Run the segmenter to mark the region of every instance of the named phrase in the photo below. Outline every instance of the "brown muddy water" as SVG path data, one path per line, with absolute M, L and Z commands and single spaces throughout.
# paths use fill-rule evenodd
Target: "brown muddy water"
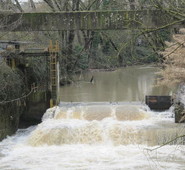
M 135 66 L 117 70 L 112 72 L 96 72 L 83 74 L 78 82 L 68 86 L 61 88 L 61 103 L 56 107 L 47 110 L 43 117 L 42 123 L 36 126 L 25 129 L 20 129 L 13 137 L 8 137 L 0 143 L 0 169 L 3 170 L 94 170 L 163 170 L 183 170 L 185 166 L 185 139 L 182 137 L 175 140 L 178 136 L 185 134 L 185 128 L 184 124 L 174 124 L 174 118 L 173 107 L 163 112 L 155 112 L 150 110 L 147 106 L 142 103 L 145 95 L 168 95 L 172 91 L 164 87 L 154 87 L 155 83 L 157 68 L 149 66 Z M 94 77 L 94 82 L 89 84 L 92 74 Z M 173 140 L 172 142 L 162 147 L 159 146 Z
M 95 102 L 106 101 L 110 102 L 127 101 L 127 102 L 132 101 L 144 101 L 145 95 L 168 95 L 172 93 L 172 90 L 164 86 L 156 86 L 157 73 L 159 70 L 159 68 L 151 66 L 132 66 L 130 67 L 122 68 L 115 71 L 108 72 L 98 71 L 93 71 L 78 75 L 74 77 L 77 81 L 71 85 L 65 86 L 60 88 L 60 97 L 61 101 L 74 102 Z M 94 82 L 90 83 L 92 76 L 94 77 L 93 81 Z

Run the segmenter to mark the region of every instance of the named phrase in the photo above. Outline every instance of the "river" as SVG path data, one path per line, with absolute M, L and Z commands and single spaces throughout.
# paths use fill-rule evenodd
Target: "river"
M 58 106 L 47 110 L 43 117 L 43 121 L 39 125 L 31 127 L 27 129 L 20 129 L 13 137 L 8 137 L 0 143 L 0 169 L 5 170 L 49 170 L 53 169 L 58 170 L 124 170 L 128 169 L 133 170 L 137 169 L 144 170 L 163 169 L 180 170 L 184 169 L 185 163 L 185 153 L 184 138 L 179 138 L 171 143 L 161 147 L 159 146 L 177 137 L 185 134 L 185 129 L 184 124 L 175 124 L 174 119 L 173 108 L 163 112 L 154 112 L 141 102 L 144 98 L 144 94 L 160 94 L 162 95 L 172 93 L 164 87 L 154 87 L 157 68 L 137 66 L 118 70 L 113 72 L 96 72 L 85 74 L 80 82 L 61 88 L 61 96 L 63 100 Z M 88 83 L 93 73 L 94 79 L 94 83 Z M 136 71 L 130 72 L 133 68 Z
M 60 97 L 62 101 L 83 102 L 94 102 L 107 101 L 111 102 L 124 101 L 144 101 L 145 95 L 168 95 L 172 92 L 167 87 L 163 86 L 158 87 L 156 83 L 157 72 L 159 71 L 159 68 L 151 66 L 130 66 L 132 67 L 121 68 L 117 70 L 109 72 L 97 71 L 93 71 L 85 73 L 81 75 L 75 76 L 75 80 L 79 80 L 71 85 L 60 88 L 61 93 L 61 97 Z M 92 76 L 94 77 L 93 81 L 94 82 L 90 83 Z

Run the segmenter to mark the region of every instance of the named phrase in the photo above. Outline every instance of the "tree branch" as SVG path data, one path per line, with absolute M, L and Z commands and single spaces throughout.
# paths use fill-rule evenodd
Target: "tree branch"
M 21 6 L 18 0 L 15 0 L 16 4 L 16 7 L 21 11 L 19 12 L 24 12 L 24 11 Z
M 180 138 L 185 137 L 185 135 L 180 135 L 182 136 L 179 136 L 161 145 L 153 149 L 150 149 L 146 148 L 146 150 L 151 151 L 153 151 L 163 147 L 175 141 Z
M 30 0 L 31 7 L 35 12 L 36 8 L 35 4 L 33 0 Z

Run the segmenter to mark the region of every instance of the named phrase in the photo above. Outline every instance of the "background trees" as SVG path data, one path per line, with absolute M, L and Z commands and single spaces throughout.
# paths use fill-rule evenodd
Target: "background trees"
M 162 54 L 164 58 L 164 62 L 163 65 L 164 69 L 161 72 L 161 74 L 163 78 L 161 83 L 168 85 L 183 83 L 185 83 L 185 29 L 183 28 L 184 29 L 180 29 L 178 34 L 174 34 L 173 36 L 173 40 L 169 42 L 166 42 L 167 48 L 162 52 L 160 53 Z
M 47 47 L 49 40 L 58 40 L 61 48 L 60 54 L 61 72 L 63 77 L 91 68 L 111 68 L 135 64 L 158 62 L 162 60 L 161 55 L 157 52 L 164 49 L 165 45 L 164 41 L 169 40 L 174 31 L 178 31 L 178 26 L 175 30 L 166 25 L 163 27 L 149 32 L 145 29 L 141 30 L 137 30 L 105 31 L 73 31 L 43 32 L 29 33 L 31 32 L 23 33 L 8 33 L 0 38 L 23 40 L 36 42 L 33 46 Z M 17 0 L 1 0 L 1 9 L 12 10 L 15 12 L 21 12 L 50 11 L 52 12 L 63 11 L 98 10 L 132 10 L 155 9 L 167 11 L 170 16 L 175 17 L 179 21 L 184 20 L 184 4 L 183 0 L 148 0 L 113 0 L 115 1 L 107 0 L 45 0 L 37 2 L 30 0 L 24 2 Z

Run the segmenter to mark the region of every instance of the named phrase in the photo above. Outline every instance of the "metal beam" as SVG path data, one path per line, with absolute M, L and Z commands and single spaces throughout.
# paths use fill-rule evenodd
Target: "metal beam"
M 134 29 L 151 29 L 160 27 L 166 25 L 168 25 L 175 21 L 172 17 L 161 11 L 156 10 L 128 11 L 118 11 L 87 11 L 67 12 L 45 13 L 20 13 L 0 12 L 0 31 L 41 31 L 74 30 L 113 30 Z

